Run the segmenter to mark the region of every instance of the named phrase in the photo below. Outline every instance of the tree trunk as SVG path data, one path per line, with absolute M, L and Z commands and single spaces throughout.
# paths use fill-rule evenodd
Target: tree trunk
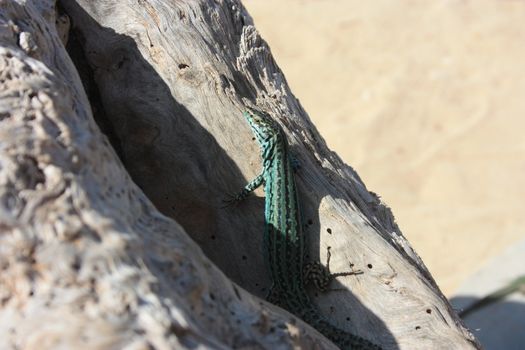
M 263 259 L 264 193 L 259 191 L 237 207 L 222 208 L 222 200 L 257 175 L 261 168 L 259 148 L 241 112 L 252 104 L 267 112 L 282 126 L 301 167 L 296 175 L 307 238 L 308 258 L 325 262 L 327 247 L 332 247 L 331 271 L 337 273 L 359 268 L 363 274 L 338 278 L 331 286 L 338 291 L 312 295 L 322 314 L 338 327 L 378 343 L 386 349 L 476 348 L 480 345 L 464 327 L 426 269 L 397 227 L 390 211 L 374 193 L 368 192 L 356 173 L 331 152 L 288 87 L 284 77 L 241 3 L 235 0 L 168 1 L 152 0 L 63 0 L 60 4 L 65 14 L 57 18 L 53 0 L 5 0 L 0 3 L 1 94 L 0 99 L 0 223 L 3 229 L 0 238 L 0 336 L 8 348 L 32 349 L 193 348 L 199 345 L 212 348 L 333 348 L 332 344 L 310 327 L 288 313 L 258 298 L 266 295 L 270 281 Z

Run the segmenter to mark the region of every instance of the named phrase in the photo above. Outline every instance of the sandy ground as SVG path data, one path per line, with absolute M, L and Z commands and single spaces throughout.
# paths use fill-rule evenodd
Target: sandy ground
M 491 258 L 525 237 L 525 28 L 525 0 L 440 0 L 436 1 L 392 0 L 359 1 L 355 0 L 243 0 L 261 33 L 269 43 L 293 90 L 331 147 L 349 164 L 356 169 L 369 189 L 379 194 L 392 209 L 402 230 L 421 256 L 445 293 L 450 296 L 466 278 Z

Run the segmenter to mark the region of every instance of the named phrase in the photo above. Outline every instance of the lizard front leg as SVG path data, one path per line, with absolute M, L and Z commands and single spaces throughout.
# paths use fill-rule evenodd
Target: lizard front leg
M 246 185 L 239 193 L 233 195 L 229 195 L 229 199 L 222 200 L 226 207 L 239 202 L 243 200 L 252 192 L 259 187 L 264 183 L 264 172 L 260 174 Z

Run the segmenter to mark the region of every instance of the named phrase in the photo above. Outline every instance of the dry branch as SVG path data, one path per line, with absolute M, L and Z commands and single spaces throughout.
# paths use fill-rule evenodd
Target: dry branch
M 340 278 L 333 287 L 345 289 L 313 298 L 328 319 L 336 325 L 383 345 L 385 349 L 444 348 L 472 348 L 477 346 L 395 224 L 392 215 L 374 194 L 368 192 L 356 173 L 329 150 L 295 97 L 241 3 L 234 0 L 167 1 L 67 0 L 60 2 L 67 16 L 56 17 L 52 0 L 5 0 L 0 3 L 0 124 L 0 223 L 3 229 L 0 238 L 0 297 L 0 339 L 6 339 L 7 348 L 130 348 L 189 348 L 198 345 L 214 348 L 315 348 L 331 346 L 322 336 L 300 321 L 244 291 L 263 297 L 270 283 L 262 256 L 263 200 L 261 192 L 236 208 L 220 209 L 224 194 L 237 191 L 260 170 L 259 149 L 241 115 L 244 105 L 255 104 L 272 115 L 282 125 L 302 166 L 297 178 L 309 243 L 309 258 L 325 260 L 327 246 L 332 246 L 332 271 L 347 271 L 350 264 L 366 272 L 359 276 Z M 78 73 L 61 43 L 65 41 Z M 73 25 L 68 39 L 68 17 Z

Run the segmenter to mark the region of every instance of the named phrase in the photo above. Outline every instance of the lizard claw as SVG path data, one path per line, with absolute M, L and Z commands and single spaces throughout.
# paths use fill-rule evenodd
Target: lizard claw
M 234 194 L 227 194 L 228 198 L 227 198 L 222 201 L 224 205 L 222 208 L 230 207 L 228 206 L 236 205 L 240 202 L 247 197 L 250 192 L 249 190 L 245 189 L 243 189 L 240 193 Z

